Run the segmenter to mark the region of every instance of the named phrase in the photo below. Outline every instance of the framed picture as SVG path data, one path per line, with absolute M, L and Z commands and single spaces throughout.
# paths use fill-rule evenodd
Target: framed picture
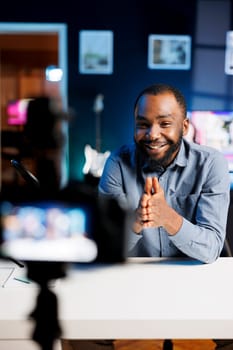
M 226 42 L 225 59 L 225 74 L 232 75 L 233 75 L 233 31 L 228 31 L 226 34 Z
M 148 67 L 151 69 L 175 69 L 186 70 L 190 69 L 191 63 L 191 37 L 187 35 L 154 35 L 150 34 L 148 38 Z
M 106 30 L 83 30 L 79 32 L 79 72 L 82 74 L 113 74 L 113 32 Z

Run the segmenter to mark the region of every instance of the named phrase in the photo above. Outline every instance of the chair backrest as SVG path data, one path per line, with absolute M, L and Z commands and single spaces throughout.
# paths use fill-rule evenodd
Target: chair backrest
M 226 237 L 222 251 L 220 256 L 223 257 L 232 257 L 233 255 L 232 256 L 232 251 L 229 243 L 227 238 Z

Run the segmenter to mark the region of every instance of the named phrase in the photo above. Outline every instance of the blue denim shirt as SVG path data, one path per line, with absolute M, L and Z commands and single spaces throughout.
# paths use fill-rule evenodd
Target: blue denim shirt
M 225 240 L 227 219 L 230 196 L 230 181 L 227 162 L 221 153 L 215 149 L 188 142 L 183 140 L 177 158 L 162 172 L 158 171 L 148 172 L 137 155 L 135 144 L 122 146 L 119 150 L 112 152 L 106 162 L 102 176 L 99 183 L 99 196 L 106 196 L 115 198 L 123 205 L 132 211 L 136 209 L 143 191 L 146 176 L 157 176 L 164 190 L 166 199 L 169 205 L 183 217 L 183 222 L 179 231 L 174 235 L 169 235 L 163 227 L 142 229 L 141 234 L 137 235 L 130 230 L 128 234 L 128 256 L 161 257 L 171 257 L 186 256 L 208 263 L 214 262 L 220 255 Z

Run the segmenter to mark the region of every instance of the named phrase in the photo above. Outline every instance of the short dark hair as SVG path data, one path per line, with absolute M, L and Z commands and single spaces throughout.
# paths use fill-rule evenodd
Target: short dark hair
M 181 92 L 181 91 L 174 87 L 170 85 L 161 83 L 156 83 L 158 84 L 153 84 L 145 88 L 140 92 L 135 101 L 134 106 L 134 112 L 138 104 L 139 99 L 144 95 L 148 94 L 149 95 L 156 95 L 168 92 L 172 93 L 176 99 L 177 103 L 179 104 L 182 109 L 184 114 L 184 118 L 186 118 L 187 111 L 187 107 L 184 95 Z

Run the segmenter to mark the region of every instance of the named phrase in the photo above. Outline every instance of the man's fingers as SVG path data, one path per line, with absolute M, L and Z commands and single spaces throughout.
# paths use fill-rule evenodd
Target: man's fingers
M 145 182 L 144 191 L 147 195 L 151 195 L 152 193 L 152 179 L 151 177 L 147 177 Z
M 147 207 L 147 203 L 149 198 L 150 198 L 147 194 L 143 194 L 140 201 L 139 206 L 139 207 L 143 208 Z
M 157 177 L 153 177 L 152 180 L 152 185 L 153 191 L 154 193 L 158 193 L 160 189 L 160 185 L 158 180 Z
M 145 194 L 150 195 L 154 193 L 158 193 L 160 189 L 161 188 L 158 180 L 157 177 L 147 177 L 145 183 L 144 189 L 144 193 L 147 193 Z

